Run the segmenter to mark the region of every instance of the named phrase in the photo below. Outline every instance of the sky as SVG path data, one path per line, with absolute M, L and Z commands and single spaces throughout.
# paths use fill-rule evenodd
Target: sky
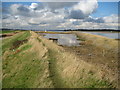
M 89 0 L 82 0 L 78 2 L 3 2 L 2 5 L 2 27 L 5 28 L 17 29 L 36 30 L 55 30 L 74 29 L 114 29 L 118 29 L 118 2 L 99 2 L 96 0 L 92 0 L 92 2 Z

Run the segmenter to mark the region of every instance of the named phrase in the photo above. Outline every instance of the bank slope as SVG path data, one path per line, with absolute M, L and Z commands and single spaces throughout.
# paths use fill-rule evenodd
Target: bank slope
M 39 35 L 32 31 L 24 31 L 26 32 L 21 32 L 9 38 L 3 40 L 2 46 L 3 48 L 3 53 L 2 51 L 3 56 L 2 61 L 3 59 L 3 88 L 107 88 L 114 87 L 112 83 L 112 81 L 108 80 L 111 78 L 105 79 L 102 78 L 104 73 L 100 68 L 84 61 L 82 58 L 78 58 L 74 53 L 71 53 L 67 51 L 62 47 L 59 46 L 51 41 L 48 40 Z

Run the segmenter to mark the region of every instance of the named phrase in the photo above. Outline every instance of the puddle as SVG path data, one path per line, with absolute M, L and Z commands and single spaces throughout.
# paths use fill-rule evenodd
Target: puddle
M 75 34 L 47 34 L 45 32 L 43 36 L 48 39 L 51 40 L 59 45 L 68 46 L 79 46 L 80 44 L 79 45 L 80 41 L 78 40 L 77 39 L 77 38 Z

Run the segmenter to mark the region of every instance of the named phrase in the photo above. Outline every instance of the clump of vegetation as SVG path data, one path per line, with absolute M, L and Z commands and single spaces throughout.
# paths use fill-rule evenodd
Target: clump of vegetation
M 40 43 L 41 41 L 41 39 L 37 37 L 37 39 Z
M 24 40 L 18 40 L 14 42 L 13 43 L 12 47 L 9 49 L 12 50 L 18 48 L 19 46 L 27 42 L 29 40 L 26 39 Z
M 80 36 L 76 35 L 78 39 L 76 40 L 85 41 L 85 39 Z
M 3 40 L 2 43 L 2 53 L 4 53 L 4 52 L 12 47 L 14 42 L 19 41 L 21 41 L 29 38 L 30 36 L 30 32 L 28 31 L 24 32 L 22 32 L 8 38 Z

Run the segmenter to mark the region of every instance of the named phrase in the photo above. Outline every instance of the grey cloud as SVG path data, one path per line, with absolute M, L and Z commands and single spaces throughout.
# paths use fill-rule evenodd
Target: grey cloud
M 31 16 L 29 8 L 27 6 L 20 4 L 13 4 L 12 6 L 11 4 L 10 10 L 12 15 L 17 15 L 26 16 L 28 16 L 26 17 Z
M 19 10 L 21 12 L 29 12 L 30 10 L 24 6 L 22 5 L 21 5 L 16 9 Z
M 43 24 L 41 25 L 46 24 L 48 23 L 46 22 L 42 22 L 36 23 L 28 22 L 28 24 L 33 25 L 38 25 Z
M 10 17 L 10 15 L 8 14 L 3 14 L 2 17 L 2 19 L 6 19 Z
M 79 21 L 73 21 L 72 24 L 77 25 L 79 25 L 83 22 Z
M 80 10 L 72 10 L 70 13 L 69 18 L 78 19 L 83 19 L 88 15 L 86 15 Z
M 89 17 L 85 19 L 84 22 L 88 22 L 99 23 L 104 23 L 105 22 L 103 18 L 95 18 Z
M 28 22 L 29 25 L 39 25 L 39 23 L 32 23 Z
M 7 13 L 11 13 L 10 12 L 9 8 L 7 8 L 3 7 L 2 9 L 2 13 L 9 14 Z
M 51 9 L 52 10 L 63 8 L 66 8 L 71 7 L 79 2 L 48 2 L 43 4 L 45 5 Z

